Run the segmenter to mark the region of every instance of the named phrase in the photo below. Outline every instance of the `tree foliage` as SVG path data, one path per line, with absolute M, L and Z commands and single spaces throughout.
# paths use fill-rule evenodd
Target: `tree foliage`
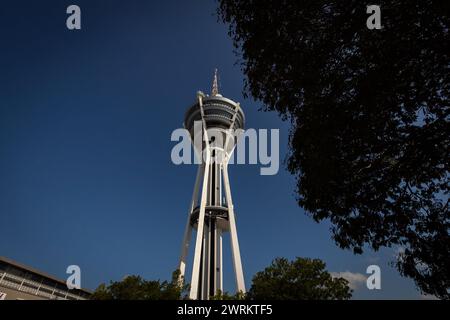
M 138 276 L 127 276 L 122 281 L 112 282 L 107 287 L 104 283 L 99 286 L 90 298 L 94 300 L 177 300 L 186 298 L 186 295 L 188 287 L 187 285 L 182 285 L 179 276 L 179 271 L 174 271 L 171 282 L 156 280 L 145 280 Z
M 318 259 L 298 258 L 294 261 L 290 261 L 284 258 L 278 258 L 273 260 L 270 266 L 255 275 L 252 280 L 252 285 L 247 295 L 247 299 L 258 300 L 345 300 L 351 298 L 351 290 L 348 285 L 348 281 L 342 278 L 333 278 L 325 269 L 325 263 Z
M 230 294 L 227 292 L 223 292 L 220 289 L 216 294 L 216 295 L 210 297 L 210 300 L 243 300 L 247 299 L 247 298 L 246 294 L 241 291 L 238 292 L 234 294 Z
M 366 26 L 366 2 L 327 0 L 276 1 L 264 0 L 219 0 L 219 15 L 230 27 L 230 34 L 241 57 L 240 61 L 246 78 L 245 92 L 263 103 L 264 110 L 275 111 L 291 122 L 288 170 L 297 177 L 298 202 L 316 221 L 331 220 L 333 237 L 339 246 L 361 254 L 366 244 L 376 250 L 384 246 L 400 246 L 403 250 L 396 264 L 402 275 L 412 278 L 423 292 L 450 299 L 450 216 L 448 207 L 449 175 L 449 5 L 444 1 L 420 0 L 380 0 L 382 30 L 369 30 Z

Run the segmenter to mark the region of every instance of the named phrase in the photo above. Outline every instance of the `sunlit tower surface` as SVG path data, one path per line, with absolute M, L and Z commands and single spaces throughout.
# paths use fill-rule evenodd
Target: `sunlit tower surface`
M 187 110 L 184 121 L 184 127 L 189 131 L 198 159 L 203 159 L 199 165 L 185 229 L 179 265 L 180 274 L 184 279 L 186 267 L 186 262 L 192 231 L 196 230 L 195 245 L 189 298 L 206 300 L 217 294 L 219 290 L 223 293 L 223 278 L 222 235 L 226 232 L 230 232 L 232 258 L 236 282 L 236 292 L 245 292 L 245 287 L 233 205 L 228 174 L 228 164 L 232 153 L 236 145 L 236 130 L 244 128 L 245 116 L 239 104 L 219 94 L 218 86 L 217 69 L 215 71 L 211 94 L 206 95 L 199 91 L 197 95 L 197 102 Z

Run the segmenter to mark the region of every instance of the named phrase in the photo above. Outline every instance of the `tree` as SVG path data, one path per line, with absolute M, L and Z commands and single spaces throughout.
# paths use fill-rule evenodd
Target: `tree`
M 218 290 L 216 294 L 216 295 L 210 297 L 210 300 L 244 300 L 247 298 L 245 293 L 244 293 L 241 291 L 238 292 L 233 295 L 234 294 L 230 294 L 227 292 L 223 292 L 220 290 Z
M 177 300 L 186 298 L 186 294 L 188 287 L 187 285 L 182 285 L 179 276 L 179 271 L 175 271 L 170 282 L 165 281 L 161 282 L 160 280 L 152 281 L 143 280 L 140 276 L 127 276 L 121 281 L 111 282 L 109 286 L 102 284 L 97 288 L 91 297 L 94 300 Z
M 255 275 L 252 280 L 252 285 L 246 297 L 253 300 L 346 300 L 351 298 L 352 292 L 348 285 L 348 281 L 342 278 L 333 278 L 325 269 L 325 263 L 318 259 L 298 258 L 294 261 L 290 261 L 284 258 L 278 258 L 273 260 L 270 266 Z
M 450 299 L 450 215 L 448 206 L 449 184 L 449 24 L 449 6 L 445 2 L 428 0 L 380 0 L 382 30 L 369 30 L 366 26 L 366 2 L 355 0 L 342 1 L 332 0 L 273 1 L 267 0 L 220 0 L 218 12 L 222 20 L 228 24 L 246 78 L 244 91 L 263 103 L 263 110 L 277 112 L 292 123 L 289 140 L 288 170 L 297 177 L 297 201 L 316 222 L 327 219 L 332 222 L 332 237 L 341 248 L 351 249 L 359 255 L 367 244 L 376 251 L 381 247 L 402 247 L 402 253 L 395 264 L 402 275 L 412 278 L 423 292 Z

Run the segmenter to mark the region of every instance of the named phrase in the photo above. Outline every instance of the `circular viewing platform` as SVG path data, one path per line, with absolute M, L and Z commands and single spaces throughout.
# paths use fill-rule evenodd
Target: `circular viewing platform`
M 207 96 L 203 97 L 204 118 L 207 129 L 214 128 L 225 129 L 244 129 L 245 123 L 245 116 L 239 104 L 229 99 L 223 97 L 219 95 Z M 187 110 L 184 120 L 184 127 L 190 132 L 192 137 L 194 127 L 194 121 L 202 121 L 199 101 Z M 233 118 L 236 113 L 236 117 L 233 124 Z
M 205 208 L 205 217 L 207 224 L 210 219 L 214 219 L 219 227 L 225 231 L 229 231 L 228 222 L 229 218 L 228 213 L 228 207 L 224 206 L 208 206 L 208 204 Z M 199 216 L 200 206 L 196 206 L 192 212 L 190 218 L 190 222 L 193 227 L 197 228 L 198 220 Z

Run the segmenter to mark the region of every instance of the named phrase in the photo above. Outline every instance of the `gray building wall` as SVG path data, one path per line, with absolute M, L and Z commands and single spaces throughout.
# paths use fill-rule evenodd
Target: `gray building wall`
M 48 300 L 44 298 L 39 296 L 23 292 L 4 287 L 0 285 L 0 295 L 5 294 L 4 300 Z

